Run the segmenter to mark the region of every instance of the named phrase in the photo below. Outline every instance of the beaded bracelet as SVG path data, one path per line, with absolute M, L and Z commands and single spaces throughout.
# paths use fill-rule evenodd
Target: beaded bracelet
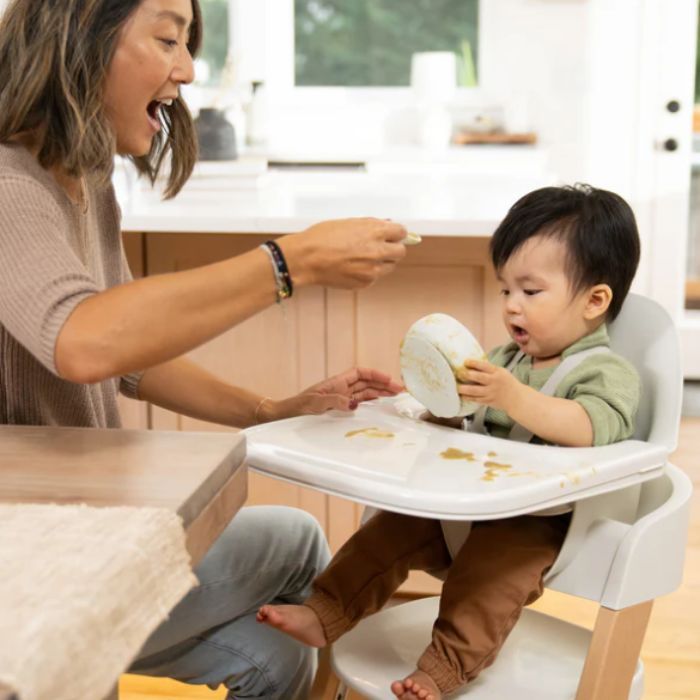
M 285 258 L 280 248 L 276 242 L 271 240 L 264 243 L 260 246 L 266 253 L 270 259 L 273 269 L 276 285 L 276 298 L 277 304 L 293 295 L 293 284 Z
M 257 426 L 260 423 L 259 412 L 266 401 L 271 401 L 271 397 L 263 397 L 258 403 L 255 409 L 254 414 L 254 422 Z

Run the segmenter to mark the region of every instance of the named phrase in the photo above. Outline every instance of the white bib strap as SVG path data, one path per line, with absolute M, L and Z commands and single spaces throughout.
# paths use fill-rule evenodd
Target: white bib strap
M 558 365 L 540 390 L 540 393 L 546 396 L 553 396 L 559 383 L 574 369 L 585 360 L 589 357 L 597 354 L 610 353 L 609 347 L 603 346 L 596 346 L 573 354 L 568 356 Z M 530 442 L 534 434 L 518 423 L 514 423 L 507 439 L 522 442 Z

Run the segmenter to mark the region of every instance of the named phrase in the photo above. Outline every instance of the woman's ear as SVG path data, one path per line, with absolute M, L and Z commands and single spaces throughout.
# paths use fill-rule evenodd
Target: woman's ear
M 590 288 L 587 294 L 587 300 L 584 312 L 584 317 L 586 320 L 593 321 L 598 319 L 606 313 L 612 300 L 613 294 L 609 285 L 605 284 L 599 284 Z

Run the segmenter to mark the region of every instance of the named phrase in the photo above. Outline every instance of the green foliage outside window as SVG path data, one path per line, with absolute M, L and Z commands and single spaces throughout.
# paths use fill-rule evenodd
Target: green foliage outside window
M 203 59 L 209 66 L 210 72 L 209 83 L 218 84 L 227 56 L 229 39 L 228 24 L 228 12 L 229 0 L 200 0 L 203 18 L 203 45 L 198 58 Z
M 461 60 L 462 84 L 473 84 L 476 79 L 476 60 L 478 43 L 478 0 L 295 0 L 296 86 L 409 86 L 411 53 L 422 51 L 454 51 Z

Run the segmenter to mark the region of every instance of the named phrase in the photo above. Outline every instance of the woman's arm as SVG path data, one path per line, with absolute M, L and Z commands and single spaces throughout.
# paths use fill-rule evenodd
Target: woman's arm
M 186 358 L 178 358 L 147 370 L 140 381 L 138 391 L 140 399 L 148 401 L 167 409 L 198 419 L 230 426 L 243 428 L 259 423 L 310 413 L 322 413 L 328 410 L 353 410 L 359 402 L 382 396 L 394 395 L 403 388 L 387 375 L 377 371 L 361 368 L 350 370 L 317 384 L 294 396 L 280 400 L 268 399 L 247 390 L 227 384 Z
M 78 383 L 91 383 L 161 364 L 179 356 L 213 338 L 271 304 L 275 299 L 275 283 L 270 261 L 262 250 L 256 249 L 240 256 L 195 269 L 150 277 L 112 288 L 88 298 L 76 307 L 60 331 L 55 348 L 55 363 L 60 377 Z M 303 233 L 278 239 L 285 256 L 296 288 L 314 284 L 333 287 L 352 288 L 364 286 L 391 271 L 406 252 L 402 242 L 407 232 L 401 225 L 375 219 L 355 219 L 320 223 Z
M 177 358 L 146 370 L 138 384 L 138 398 L 169 410 L 201 420 L 234 427 L 246 427 L 256 423 L 255 412 L 262 398 L 258 394 L 227 384 L 195 363 L 185 358 Z

